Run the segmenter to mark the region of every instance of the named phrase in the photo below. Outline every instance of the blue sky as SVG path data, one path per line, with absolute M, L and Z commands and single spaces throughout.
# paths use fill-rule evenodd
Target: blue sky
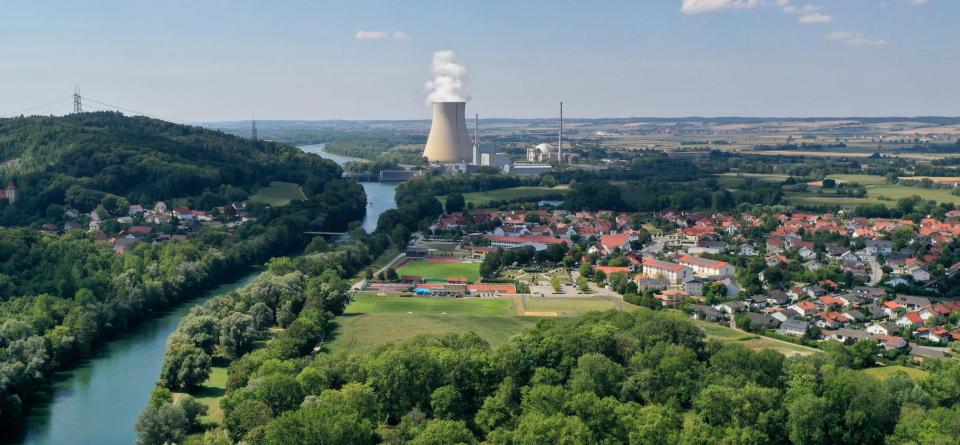
M 567 115 L 578 117 L 648 116 L 811 116 L 960 115 L 960 25 L 960 0 L 812 0 L 454 1 L 103 1 L 8 1 L 0 15 L 0 92 L 0 116 L 69 96 L 76 82 L 84 95 L 97 100 L 176 119 L 196 121 L 248 119 L 252 113 L 261 119 L 427 119 L 430 113 L 424 102 L 433 52 L 451 49 L 467 70 L 468 112 L 490 117 L 552 117 L 561 98 Z M 68 103 L 39 109 L 43 113 L 63 113 L 70 108 Z

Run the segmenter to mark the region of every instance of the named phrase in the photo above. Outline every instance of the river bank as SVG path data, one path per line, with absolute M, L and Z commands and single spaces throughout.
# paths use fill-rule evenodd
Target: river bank
M 43 445 L 80 444 L 127 445 L 135 443 L 137 439 L 133 427 L 140 412 L 147 402 L 159 376 L 166 350 L 166 340 L 191 308 L 215 296 L 229 293 L 244 287 L 262 273 L 263 269 L 254 269 L 231 282 L 184 299 L 169 309 L 141 322 L 137 327 L 102 344 L 94 355 L 85 359 L 70 369 L 54 373 L 50 387 L 45 395 L 32 403 L 21 430 L 8 437 L 0 438 L 0 443 Z M 381 183 L 363 183 L 368 202 L 363 228 L 370 233 L 374 230 L 381 213 L 395 207 L 393 192 L 397 184 Z M 301 147 L 304 151 L 313 152 L 341 164 L 351 159 L 322 152 L 322 145 Z

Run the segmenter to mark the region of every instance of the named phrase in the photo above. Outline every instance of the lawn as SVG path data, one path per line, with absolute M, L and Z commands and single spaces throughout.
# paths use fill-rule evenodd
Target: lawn
M 433 262 L 425 260 L 409 261 L 395 272 L 399 275 L 421 276 L 425 279 L 435 279 L 444 280 L 455 277 L 465 277 L 472 283 L 479 281 L 480 275 L 480 263 L 463 263 L 441 262 Z
M 871 376 L 882 380 L 896 373 L 901 372 L 905 373 L 915 380 L 925 379 L 930 373 L 921 369 L 908 367 L 900 365 L 890 365 L 881 367 L 869 368 L 861 371 Z
M 769 349 L 776 351 L 788 356 L 793 355 L 809 355 L 820 351 L 817 349 L 788 342 L 768 337 L 752 334 L 710 322 L 690 319 L 691 321 L 703 330 L 706 334 L 708 339 L 713 339 L 725 343 L 739 343 L 750 349 L 756 350 Z
M 544 198 L 556 194 L 565 194 L 570 190 L 565 186 L 558 186 L 556 187 L 518 187 L 492 190 L 484 192 L 477 192 L 467 193 L 463 195 L 466 203 L 472 203 L 476 207 L 482 207 L 488 204 L 492 201 L 498 201 L 522 199 L 535 199 Z M 445 201 L 445 196 L 441 199 Z
M 953 195 L 949 189 L 926 189 L 896 184 L 887 183 L 884 177 L 873 175 L 842 174 L 827 176 L 840 182 L 850 183 L 854 182 L 863 185 L 867 192 L 867 196 L 863 198 L 836 195 L 833 190 L 819 188 L 819 183 L 811 184 L 811 190 L 822 190 L 826 193 L 789 193 L 790 201 L 797 204 L 820 205 L 828 205 L 844 207 L 853 207 L 865 204 L 884 204 L 891 207 L 896 205 L 897 200 L 915 195 L 934 200 L 938 202 L 960 204 L 960 196 Z
M 444 315 L 417 313 L 413 314 L 399 313 L 348 313 L 336 318 L 337 327 L 332 341 L 328 345 L 331 352 L 363 349 L 388 343 L 406 340 L 421 334 L 443 334 L 453 332 L 474 332 L 494 346 L 504 343 L 512 336 L 535 324 L 536 318 L 505 316 Z M 461 302 L 468 300 L 455 300 Z
M 424 314 L 445 315 L 513 316 L 514 312 L 511 299 L 479 298 L 452 298 L 430 297 L 402 297 L 356 296 L 347 308 L 345 313 L 352 314 L 372 314 L 381 313 L 422 315 Z
M 201 422 L 211 424 L 221 425 L 223 421 L 223 417 L 224 413 L 220 407 L 219 402 L 225 392 L 227 380 L 227 368 L 225 364 L 222 366 L 216 365 L 212 367 L 208 378 L 199 389 L 190 394 L 197 401 L 208 407 L 207 415 L 200 417 Z
M 251 201 L 264 203 L 274 206 L 283 206 L 294 200 L 301 200 L 305 198 L 298 184 L 286 182 L 274 181 L 267 187 L 261 189 L 255 194 L 250 197 Z

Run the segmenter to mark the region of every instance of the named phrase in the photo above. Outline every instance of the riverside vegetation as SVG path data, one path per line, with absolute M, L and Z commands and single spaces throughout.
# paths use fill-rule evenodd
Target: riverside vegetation
M 18 184 L 17 202 L 0 201 L 0 223 L 17 226 L 0 232 L 0 423 L 13 426 L 30 398 L 46 385 L 51 372 L 89 354 L 96 344 L 186 297 L 239 274 L 249 266 L 303 246 L 307 240 L 302 233 L 307 230 L 341 230 L 364 215 L 365 199 L 361 186 L 343 181 L 336 164 L 280 144 L 246 140 L 216 132 L 143 118 L 130 118 L 114 113 L 91 113 L 57 117 L 0 119 L 0 152 L 4 159 L 2 174 Z M 206 208 L 242 200 L 271 181 L 285 181 L 300 184 L 307 198 L 282 207 L 247 206 L 254 219 L 234 229 L 207 227 L 184 241 L 140 244 L 120 254 L 82 230 L 71 230 L 59 236 L 42 235 L 37 229 L 41 223 L 63 223 L 65 208 L 99 212 L 105 217 L 125 216 L 126 203 L 164 199 L 172 204 Z M 173 224 L 165 229 L 176 233 L 187 233 Z

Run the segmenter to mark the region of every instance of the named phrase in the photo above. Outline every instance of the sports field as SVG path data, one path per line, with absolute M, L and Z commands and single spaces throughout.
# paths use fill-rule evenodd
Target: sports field
M 425 279 L 443 280 L 456 277 L 465 277 L 472 283 L 479 281 L 480 275 L 479 271 L 481 263 L 444 262 L 424 260 L 417 260 L 408 262 L 396 270 L 397 274 L 402 275 L 419 276 Z
M 493 201 L 498 201 L 522 199 L 537 199 L 546 197 L 556 194 L 564 194 L 568 192 L 569 188 L 565 186 L 559 186 L 555 187 L 518 187 L 492 190 L 483 192 L 477 192 L 467 193 L 463 195 L 466 203 L 472 203 L 476 207 L 481 207 L 486 205 Z
M 457 315 L 510 316 L 514 314 L 512 301 L 508 299 L 480 298 L 457 298 L 423 297 L 356 296 L 346 310 L 347 313 L 375 313 Z
M 301 200 L 305 198 L 298 184 L 286 182 L 273 181 L 270 186 L 261 189 L 255 194 L 250 197 L 250 201 L 260 202 L 274 206 L 283 206 L 294 200 Z

